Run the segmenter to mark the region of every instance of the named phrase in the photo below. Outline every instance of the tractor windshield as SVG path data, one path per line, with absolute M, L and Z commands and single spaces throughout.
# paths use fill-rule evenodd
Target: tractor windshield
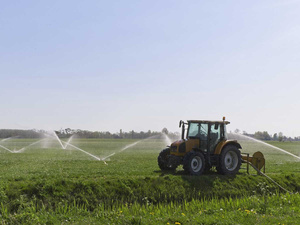
M 208 126 L 208 124 L 192 123 L 189 124 L 188 133 L 188 138 L 194 139 L 196 138 L 200 138 L 200 140 L 207 140 Z
M 194 137 L 195 138 L 198 136 L 199 132 L 199 124 L 197 123 L 190 123 L 189 125 L 188 134 L 188 138 Z

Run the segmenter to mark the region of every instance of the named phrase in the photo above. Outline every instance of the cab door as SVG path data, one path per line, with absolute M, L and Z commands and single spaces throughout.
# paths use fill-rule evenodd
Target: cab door
M 201 151 L 207 152 L 208 148 L 208 128 L 209 128 L 208 124 L 199 124 L 199 135 L 200 143 L 199 147 Z
M 208 142 L 209 146 L 209 151 L 212 155 L 214 152 L 216 147 L 220 141 L 221 137 L 221 125 L 219 124 L 210 124 L 209 127 L 210 125 L 209 134 L 209 144 Z

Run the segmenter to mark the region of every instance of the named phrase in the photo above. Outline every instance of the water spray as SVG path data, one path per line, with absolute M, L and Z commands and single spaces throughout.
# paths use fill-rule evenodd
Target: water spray
M 117 153 L 119 153 L 125 151 L 125 150 L 134 146 L 140 142 L 143 140 L 141 140 L 136 142 L 135 142 L 129 145 L 127 145 L 120 150 L 121 151 L 115 152 L 101 159 L 107 166 L 108 164 L 104 161 Z
M 109 155 L 101 159 L 101 160 L 105 162 L 105 164 L 108 164 L 104 161 L 107 159 L 116 154 L 117 153 L 113 153 Z
M 115 152 L 101 159 L 106 165 L 108 164 L 104 161 L 109 158 L 111 158 L 109 157 L 116 155 L 114 154 L 120 153 L 132 147 L 141 142 L 145 140 L 152 139 L 160 135 L 155 135 L 150 137 L 149 137 L 135 142 L 131 144 L 127 145 L 117 152 Z
M 98 157 L 80 148 L 76 146 L 69 143 L 68 144 L 68 145 L 82 152 L 83 152 L 88 155 L 98 160 L 98 161 L 102 161 L 101 158 Z M 60 142 L 67 144 L 67 142 L 63 141 Z
M 163 133 L 164 137 L 164 140 L 167 146 L 169 146 L 172 142 L 166 133 Z
M 26 149 L 27 148 L 31 146 L 35 145 L 45 140 L 46 139 L 41 139 L 43 140 L 40 140 L 30 144 L 29 145 L 22 148 L 21 149 L 12 151 L 12 153 L 19 153 L 25 151 Z
M 98 157 L 80 148 L 76 146 L 71 144 L 70 142 L 71 142 L 74 136 L 74 135 L 71 136 L 67 142 L 60 140 L 56 133 L 54 131 L 50 132 L 53 133 L 55 138 L 60 144 L 62 148 L 62 149 L 66 149 L 69 146 L 73 147 L 73 148 L 82 152 L 98 160 L 98 161 L 102 161 L 101 158 Z M 52 137 L 53 139 L 53 136 L 51 135 L 46 134 L 47 137 Z M 105 164 L 107 163 L 105 162 L 104 162 Z M 62 144 L 64 143 L 65 145 Z
M 60 145 L 61 145 L 62 149 L 65 149 L 65 147 L 62 143 L 62 142 L 57 135 L 55 131 L 52 131 L 52 133 L 53 133 L 55 138 L 56 138 Z
M 247 139 L 260 143 L 272 148 L 280 151 L 290 155 L 298 159 L 299 161 L 300 159 L 300 157 L 291 153 L 287 151 L 272 145 L 262 141 L 256 139 L 248 136 L 236 133 L 236 135 L 247 138 Z
M 13 153 L 13 151 L 4 146 L 0 145 L 0 147 L 12 153 Z
M 4 142 L 10 139 L 18 137 L 19 136 L 16 136 L 7 138 L 1 140 L 0 142 Z M 13 153 L 13 151 L 4 146 L 0 145 L 0 147 L 12 153 Z
M 20 136 L 16 136 L 7 138 L 1 140 L 0 142 L 4 142 L 10 139 L 16 138 Z
M 66 149 L 72 140 L 75 135 L 72 135 L 68 140 L 64 146 L 64 149 Z

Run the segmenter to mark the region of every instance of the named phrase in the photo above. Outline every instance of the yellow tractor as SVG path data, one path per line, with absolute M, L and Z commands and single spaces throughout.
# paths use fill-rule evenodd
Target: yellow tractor
M 180 121 L 179 125 L 182 129 L 182 136 L 180 140 L 174 142 L 165 149 L 161 151 L 158 157 L 158 164 L 161 170 L 175 170 L 179 165 L 183 165 L 183 169 L 188 173 L 192 175 L 200 175 L 205 172 L 210 170 L 212 167 L 216 167 L 217 172 L 224 175 L 231 174 L 235 174 L 239 171 L 242 161 L 246 160 L 246 158 L 242 157 L 240 152 L 241 146 L 236 140 L 228 140 L 226 130 L 226 125 L 230 123 L 223 117 L 223 121 L 190 120 L 186 122 Z M 187 133 L 185 137 L 185 128 L 187 126 Z M 248 161 L 253 157 L 248 157 Z

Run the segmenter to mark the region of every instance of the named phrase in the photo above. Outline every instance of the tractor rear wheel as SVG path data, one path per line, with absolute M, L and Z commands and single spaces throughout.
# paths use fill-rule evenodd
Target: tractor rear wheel
M 232 175 L 236 174 L 239 170 L 241 165 L 241 154 L 237 147 L 233 145 L 227 145 L 222 151 L 219 160 L 219 164 L 217 167 L 218 174 L 219 173 L 225 175 Z
M 204 171 L 205 166 L 205 162 L 204 155 L 200 152 L 191 151 L 185 155 L 183 162 L 183 167 L 186 172 L 192 175 L 201 175 Z
M 161 170 L 175 170 L 177 166 L 176 167 L 171 165 L 169 165 L 168 158 L 168 157 L 170 154 L 170 149 L 168 148 L 164 149 L 160 152 L 160 153 L 158 157 L 158 165 Z

